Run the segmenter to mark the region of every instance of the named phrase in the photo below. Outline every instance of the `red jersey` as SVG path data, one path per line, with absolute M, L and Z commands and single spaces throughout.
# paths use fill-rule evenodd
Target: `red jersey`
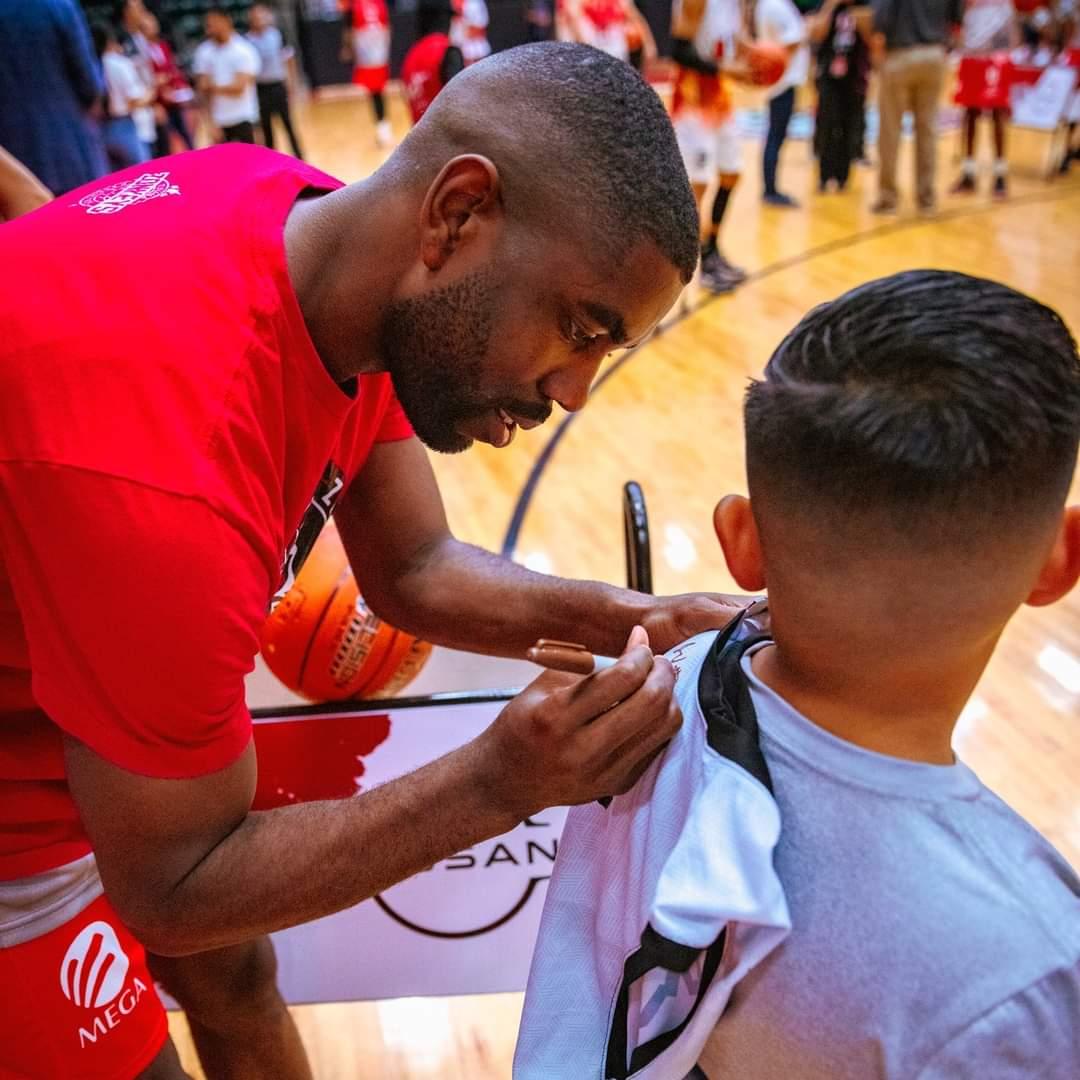
M 390 21 L 388 8 L 385 0 L 352 0 L 353 83 L 364 87 L 371 93 L 383 92 L 389 79 L 390 69 Z
M 230 144 L 139 165 L 66 195 L 0 230 L 0 265 L 11 270 L 0 293 L 0 671 L 0 880 L 29 875 L 69 861 L 91 850 L 65 783 L 61 730 L 126 770 L 157 777 L 194 777 L 224 768 L 246 748 L 252 732 L 243 692 L 270 599 L 292 572 L 375 443 L 411 435 L 387 375 L 362 376 L 343 388 L 331 379 L 308 334 L 286 267 L 282 228 L 302 189 L 334 190 L 341 183 L 296 160 L 258 147 Z M 147 271 L 150 256 L 163 250 L 171 255 Z
M 403 63 L 401 74 L 414 123 L 419 121 L 443 87 L 441 68 L 446 52 L 450 45 L 450 38 L 444 33 L 434 33 L 426 36 L 415 43 L 407 53 Z

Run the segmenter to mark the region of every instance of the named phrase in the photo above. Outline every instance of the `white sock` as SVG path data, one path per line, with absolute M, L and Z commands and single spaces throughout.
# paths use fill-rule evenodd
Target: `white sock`
M 999 158 L 994 161 L 993 172 L 995 177 L 1005 177 L 1008 173 L 1008 164 L 1007 159 Z
M 961 167 L 962 176 L 966 178 L 975 178 L 977 175 L 977 166 L 974 158 L 964 158 Z

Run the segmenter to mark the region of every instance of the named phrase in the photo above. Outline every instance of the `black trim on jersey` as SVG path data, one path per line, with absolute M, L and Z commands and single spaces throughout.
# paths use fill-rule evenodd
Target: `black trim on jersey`
M 744 611 L 717 635 L 702 666 L 698 684 L 698 700 L 705 722 L 708 745 L 717 753 L 733 762 L 772 791 L 771 778 L 758 742 L 758 724 L 748 685 L 740 666 L 745 651 L 770 637 Z M 726 942 L 726 926 L 706 951 L 697 997 L 681 1024 L 634 1048 L 628 1059 L 628 1020 L 630 993 L 635 982 L 656 968 L 681 973 L 688 971 L 701 955 L 701 950 L 672 941 L 647 924 L 638 949 L 627 957 L 612 1016 L 605 1062 L 606 1080 L 626 1080 L 655 1060 L 679 1038 L 691 1022 L 718 972 Z
M 742 657 L 748 649 L 772 638 L 759 629 L 749 627 L 743 615 L 717 637 L 701 669 L 698 686 L 698 699 L 705 721 L 707 742 L 718 754 L 732 761 L 756 778 L 772 793 L 771 777 L 758 740 L 759 730 L 748 684 L 741 670 Z

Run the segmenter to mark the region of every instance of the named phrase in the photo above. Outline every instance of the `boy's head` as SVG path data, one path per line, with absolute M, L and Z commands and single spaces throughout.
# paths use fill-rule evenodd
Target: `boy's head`
M 992 641 L 1020 603 L 1051 603 L 1070 589 L 1080 573 L 1080 508 L 1063 509 L 1076 465 L 1080 423 L 1080 359 L 1069 331 L 1054 311 L 999 283 L 956 273 L 926 270 L 902 273 L 861 286 L 811 312 L 784 340 L 745 397 L 745 429 L 750 502 L 730 497 L 717 508 L 716 527 L 733 575 L 747 589 L 769 586 L 774 623 L 815 633 L 855 620 L 859 634 L 872 641 L 911 630 L 928 640 Z

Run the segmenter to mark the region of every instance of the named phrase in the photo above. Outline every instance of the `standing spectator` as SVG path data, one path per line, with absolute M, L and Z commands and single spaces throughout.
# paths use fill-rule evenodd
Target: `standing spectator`
M 977 168 L 975 154 L 975 145 L 978 121 L 987 105 L 992 118 L 995 159 L 993 193 L 995 197 L 1004 197 L 1007 193 L 1006 131 L 1009 119 L 1008 88 L 995 81 L 993 100 L 963 101 L 958 89 L 958 103 L 965 105 L 965 154 L 960 177 L 952 189 L 953 194 L 972 193 L 976 190 Z M 1019 46 L 1019 28 L 1012 0 L 968 0 L 962 26 L 962 49 L 964 56 L 989 60 L 993 55 Z
M 101 60 L 107 91 L 107 113 L 103 126 L 106 148 L 111 164 L 118 169 L 150 160 L 151 154 L 149 143 L 153 141 L 153 116 L 151 111 L 147 127 L 147 114 L 155 97 L 155 91 L 144 82 L 134 62 L 124 52 L 114 31 L 104 24 L 96 24 L 93 29 L 94 44 Z
M 817 46 L 816 79 L 819 97 L 815 143 L 819 160 L 819 190 L 825 192 L 832 181 L 841 192 L 846 187 L 852 162 L 860 157 L 865 103 L 865 79 L 869 61 L 868 27 L 856 15 L 856 0 L 826 0 L 825 6 L 810 20 L 809 39 Z
M 200 44 L 195 53 L 193 65 L 199 91 L 208 103 L 210 120 L 216 141 L 254 143 L 254 125 L 259 117 L 255 80 L 259 70 L 259 57 L 254 47 L 235 31 L 231 16 L 221 7 L 210 8 L 206 16 L 207 40 Z
M 117 0 L 114 21 L 118 28 L 118 41 L 122 50 L 141 70 L 141 74 L 149 80 L 152 64 L 150 42 L 145 31 L 145 19 L 150 13 L 142 0 Z
M 770 205 L 793 208 L 798 206 L 796 200 L 778 190 L 776 182 L 780 151 L 785 140 L 794 108 L 797 88 L 805 84 L 809 73 L 810 54 L 806 43 L 807 33 L 802 16 L 792 0 L 758 0 L 755 15 L 755 32 L 758 39 L 779 45 L 787 51 L 787 66 L 783 75 L 768 91 L 769 103 L 769 127 L 763 157 L 764 202 Z
M 259 54 L 260 68 L 257 80 L 257 90 L 264 145 L 269 148 L 274 149 L 273 120 L 275 116 L 280 118 L 295 157 L 303 161 L 303 156 L 291 122 L 286 64 L 293 54 L 293 50 L 285 46 L 281 33 L 275 25 L 275 14 L 267 4 L 256 4 L 250 9 L 248 39 Z
M 74 0 L 0 0 L 0 143 L 57 195 L 104 175 L 108 168 L 99 126 L 90 115 L 104 89 L 85 19 Z
M 526 25 L 527 41 L 531 43 L 550 40 L 554 38 L 555 28 L 555 0 L 525 0 L 524 7 L 524 18 Z
M 947 46 L 962 20 L 964 0 L 872 0 L 874 30 L 883 36 L 885 55 L 880 74 L 879 93 L 880 128 L 878 144 L 879 156 L 879 195 L 872 208 L 874 213 L 893 214 L 898 210 L 897 159 L 904 113 L 910 109 L 914 116 L 915 132 L 917 206 L 922 214 L 933 214 L 936 209 L 936 163 L 938 111 L 945 74 Z
M 461 50 L 466 66 L 475 63 L 489 55 L 492 51 L 487 35 L 490 18 L 485 0 L 453 0 L 453 4 L 455 15 L 451 23 L 450 35 L 451 43 Z
M 658 52 L 650 27 L 632 0 L 564 0 L 561 10 L 561 20 L 565 39 L 592 46 L 610 55 L 628 62 L 640 71 L 646 58 L 654 60 Z
M 171 152 L 170 141 L 170 132 L 176 132 L 188 150 L 195 148 L 184 110 L 194 101 L 194 92 L 178 66 L 171 46 L 161 35 L 159 21 L 153 13 L 146 11 L 142 19 L 143 33 L 147 42 L 157 96 L 157 121 L 155 157 L 165 156 Z
M 389 147 L 393 141 L 392 127 L 386 113 L 385 90 L 390 75 L 390 51 L 391 43 L 389 14 L 385 0 L 350 0 L 345 13 L 345 40 L 342 54 L 353 62 L 353 83 L 366 89 L 370 95 L 376 123 L 376 142 L 379 147 Z

